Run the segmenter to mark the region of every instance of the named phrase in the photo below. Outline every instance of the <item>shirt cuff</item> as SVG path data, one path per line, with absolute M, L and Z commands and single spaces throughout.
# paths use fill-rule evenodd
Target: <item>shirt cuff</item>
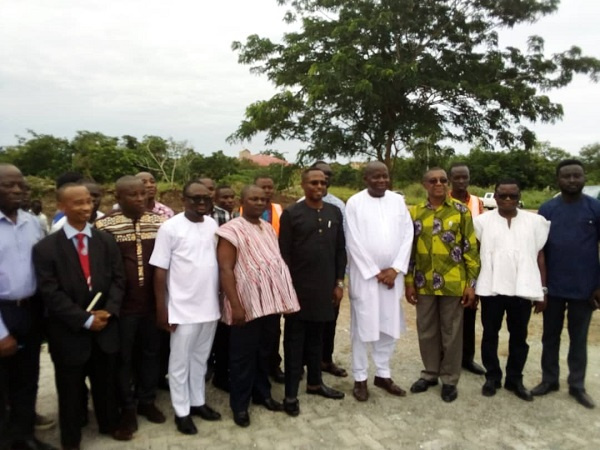
M 84 328 L 89 330 L 91 327 L 95 316 L 91 315 L 90 316 L 86 321 L 83 326 Z
M 3 321 L 1 315 L 0 317 L 0 339 L 4 339 L 6 337 L 10 335 L 10 334 Z

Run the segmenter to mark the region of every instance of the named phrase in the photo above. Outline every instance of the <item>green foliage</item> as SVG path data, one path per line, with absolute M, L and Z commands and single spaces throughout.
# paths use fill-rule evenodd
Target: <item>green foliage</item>
M 26 131 L 30 137 L 19 137 L 17 146 L 9 148 L 0 154 L 0 161 L 11 163 L 19 167 L 24 175 L 35 175 L 41 177 L 55 178 L 59 174 L 71 169 L 72 149 L 67 139 L 59 138 L 49 135 L 38 134 L 31 130 Z
M 582 148 L 580 152 L 581 160 L 584 164 L 586 169 L 586 175 L 589 182 L 600 184 L 600 142 L 596 142 L 596 143 L 588 145 Z
M 235 141 L 250 139 L 260 132 L 265 132 L 267 145 L 281 139 L 296 139 L 308 144 L 302 156 L 315 158 L 364 155 L 384 161 L 391 168 L 402 150 L 418 152 L 423 143 L 434 154 L 436 142 L 443 140 L 478 142 L 487 149 L 496 143 L 505 148 L 522 147 L 529 150 L 535 143 L 535 134 L 523 125 L 524 119 L 534 122 L 552 122 L 562 117 L 562 107 L 540 92 L 566 86 L 576 74 L 588 74 L 595 82 L 600 72 L 600 61 L 583 55 L 577 47 L 549 56 L 544 55 L 544 40 L 538 36 L 530 37 L 526 52 L 514 47 L 499 48 L 497 30 L 534 21 L 557 10 L 559 0 L 455 0 L 277 0 L 290 7 L 284 20 L 299 24 L 299 31 L 285 33 L 280 44 L 253 34 L 244 43 L 234 42 L 233 49 L 239 53 L 239 63 L 250 65 L 252 72 L 265 75 L 280 90 L 270 99 L 257 101 L 247 107 L 244 119 L 229 139 Z

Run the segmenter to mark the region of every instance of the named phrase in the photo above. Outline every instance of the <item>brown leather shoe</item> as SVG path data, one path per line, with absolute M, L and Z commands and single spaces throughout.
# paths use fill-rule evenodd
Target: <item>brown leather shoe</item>
M 149 403 L 147 404 L 139 404 L 137 410 L 138 414 L 147 418 L 147 420 L 153 423 L 164 423 L 166 420 L 166 418 L 162 412 L 158 409 L 154 403 Z
M 355 381 L 353 391 L 353 395 L 358 401 L 363 402 L 368 400 L 369 395 L 367 387 L 367 380 L 359 382 Z
M 128 441 L 132 439 L 133 439 L 133 433 L 131 429 L 127 428 L 117 427 L 112 433 L 113 440 L 114 439 L 120 441 Z
M 389 393 L 393 395 L 402 397 L 406 396 L 406 391 L 401 388 L 393 382 L 392 378 L 384 378 L 375 376 L 374 381 L 374 385 L 385 390 Z
M 121 431 L 119 432 L 129 431 L 129 434 L 133 434 L 138 428 L 137 416 L 135 408 L 122 408 L 121 413 L 120 420 L 117 426 L 115 431 Z M 114 438 L 120 440 L 129 440 L 127 439 L 120 439 Z

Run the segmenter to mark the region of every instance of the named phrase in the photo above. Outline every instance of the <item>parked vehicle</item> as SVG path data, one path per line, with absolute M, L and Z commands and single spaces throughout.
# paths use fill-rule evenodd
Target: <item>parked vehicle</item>
M 489 210 L 494 209 L 498 206 L 497 205 L 493 192 L 486 192 L 482 198 L 481 197 L 483 204 L 484 208 Z M 519 200 L 519 202 L 518 207 L 522 209 L 525 207 L 523 200 Z M 600 186 L 598 186 L 599 190 L 600 191 Z M 599 193 L 600 196 L 600 192 Z
M 494 209 L 498 206 L 494 197 L 494 192 L 486 192 L 483 197 L 481 197 L 483 204 L 484 208 L 489 210 Z

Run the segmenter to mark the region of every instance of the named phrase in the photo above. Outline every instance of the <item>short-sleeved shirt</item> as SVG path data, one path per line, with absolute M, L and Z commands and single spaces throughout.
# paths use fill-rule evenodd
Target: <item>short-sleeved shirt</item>
M 219 320 L 220 312 L 218 297 L 218 266 L 216 256 L 216 241 L 215 233 L 218 227 L 216 223 L 211 217 L 205 216 L 203 222 L 192 222 L 185 217 L 185 213 L 180 213 L 162 224 L 157 234 L 154 250 L 150 259 L 150 264 L 168 271 L 167 278 L 167 300 L 169 319 L 169 323 L 178 324 L 201 323 Z
M 475 232 L 480 243 L 481 268 L 477 281 L 476 294 L 483 296 L 494 296 L 498 295 L 515 296 L 534 301 L 543 301 L 544 296 L 537 258 L 547 239 L 550 226 L 549 222 L 539 215 L 527 211 L 517 210 L 517 215 L 511 219 L 511 224 L 509 228 L 507 219 L 501 216 L 497 209 L 478 216 L 474 219 Z
M 153 285 L 153 268 L 149 263 L 154 247 L 157 231 L 165 219 L 159 215 L 146 211 L 140 218 L 135 221 L 127 217 L 120 211 L 114 211 L 109 215 L 97 220 L 95 224 L 96 228 L 110 233 L 115 239 L 120 250 L 122 256 L 126 277 L 126 288 L 121 310 L 121 315 L 140 314 L 145 314 L 155 310 L 155 301 Z
M 406 278 L 407 283 L 413 282 L 419 294 L 426 295 L 455 296 L 462 296 L 464 289 L 468 286 L 475 287 L 476 281 L 480 268 L 480 264 L 476 237 L 470 212 L 464 204 L 447 196 L 441 205 L 434 209 L 428 200 L 409 209 L 414 223 L 414 237 L 410 268 Z
M 586 301 L 591 297 L 594 290 L 600 287 L 600 266 L 598 248 L 598 244 L 600 240 L 600 201 L 583 194 L 580 199 L 573 203 L 565 203 L 561 196 L 552 199 L 542 205 L 537 212 L 551 222 L 548 241 L 544 249 L 546 261 L 548 294 L 552 297 L 558 297 Z

